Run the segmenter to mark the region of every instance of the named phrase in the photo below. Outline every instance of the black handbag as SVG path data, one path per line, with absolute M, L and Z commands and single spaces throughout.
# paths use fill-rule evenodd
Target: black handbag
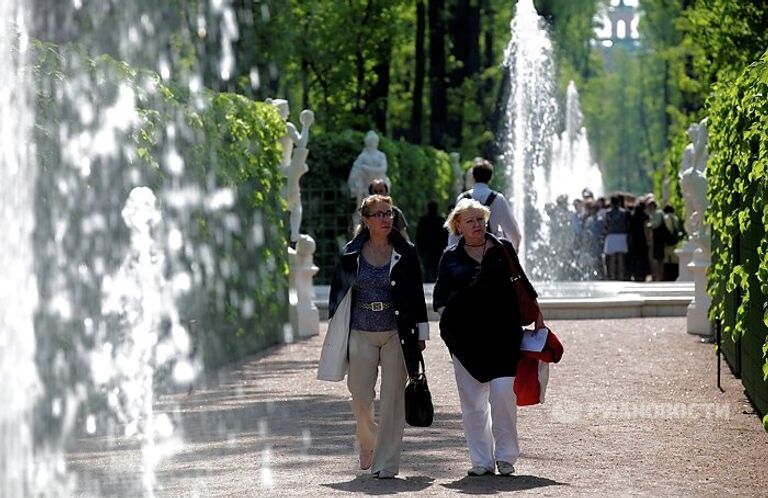
M 428 427 L 432 425 L 434 414 L 434 408 L 432 403 L 431 394 L 428 387 L 423 356 L 420 360 L 422 372 L 410 377 L 405 389 L 405 415 L 406 421 L 410 426 L 419 427 Z

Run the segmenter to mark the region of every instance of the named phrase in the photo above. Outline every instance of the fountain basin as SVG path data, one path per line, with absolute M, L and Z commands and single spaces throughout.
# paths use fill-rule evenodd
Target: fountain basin
M 533 282 L 534 286 L 540 294 L 539 302 L 547 319 L 576 319 L 621 318 L 663 316 L 686 316 L 687 308 L 694 297 L 694 287 L 692 282 L 647 282 L 585 281 L 587 282 Z M 315 301 L 322 319 L 328 319 L 328 307 L 329 285 L 315 286 Z M 430 320 L 438 320 L 438 315 L 432 309 L 432 291 L 435 284 L 425 284 L 424 288 Z

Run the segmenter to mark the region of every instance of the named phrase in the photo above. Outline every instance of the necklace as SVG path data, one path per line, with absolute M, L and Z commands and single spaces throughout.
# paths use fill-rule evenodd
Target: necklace
M 465 243 L 465 252 L 474 260 L 478 263 L 481 263 L 484 258 L 487 246 L 484 242 L 482 245 L 471 245 Z M 482 247 L 482 251 L 479 255 L 477 251 L 470 251 L 467 247 L 475 248 Z
M 465 246 L 474 247 L 480 247 L 485 245 L 487 243 L 484 241 L 480 244 L 475 244 L 477 245 L 470 244 L 465 241 Z

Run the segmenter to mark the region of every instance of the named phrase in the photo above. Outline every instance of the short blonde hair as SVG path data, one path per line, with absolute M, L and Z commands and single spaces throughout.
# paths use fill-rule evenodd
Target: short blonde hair
M 474 209 L 482 212 L 484 220 L 487 224 L 490 216 L 490 209 L 473 198 L 462 198 L 450 213 L 445 222 L 444 226 L 451 234 L 458 236 L 460 235 L 458 228 L 461 215 L 470 209 Z

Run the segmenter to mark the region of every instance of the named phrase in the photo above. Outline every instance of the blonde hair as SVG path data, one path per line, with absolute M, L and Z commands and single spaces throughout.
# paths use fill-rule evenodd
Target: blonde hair
M 377 203 L 381 202 L 386 203 L 392 206 L 392 201 L 390 196 L 374 194 L 364 198 L 359 209 L 359 212 L 361 216 L 361 220 L 359 225 L 355 228 L 354 232 L 354 236 L 357 236 L 365 227 L 362 222 L 362 218 L 369 215 L 371 206 Z
M 470 209 L 474 209 L 482 212 L 484 220 L 487 224 L 490 216 L 490 209 L 473 198 L 462 198 L 450 213 L 447 218 L 443 226 L 452 234 L 458 236 L 460 235 L 458 228 L 461 215 Z

